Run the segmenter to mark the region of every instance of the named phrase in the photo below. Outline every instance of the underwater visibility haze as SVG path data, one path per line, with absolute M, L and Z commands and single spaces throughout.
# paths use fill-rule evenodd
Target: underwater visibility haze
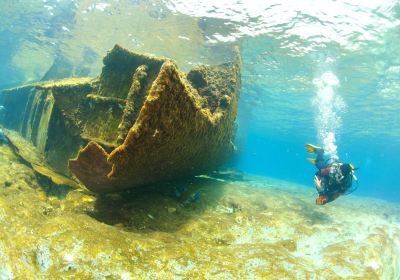
M 400 3 L 394 0 L 374 1 L 348 0 L 301 1 L 128 0 L 99 1 L 91 0 L 0 0 L 0 173 L 0 279 L 396 279 L 400 279 L 400 58 Z M 311 157 L 303 147 L 308 143 L 321 147 L 332 160 L 355 166 L 354 191 L 324 205 L 317 205 L 314 174 L 319 170 L 306 159 Z

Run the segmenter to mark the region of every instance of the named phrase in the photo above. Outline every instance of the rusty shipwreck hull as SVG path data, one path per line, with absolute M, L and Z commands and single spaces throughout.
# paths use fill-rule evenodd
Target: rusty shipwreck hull
M 233 149 L 234 126 L 240 87 L 240 59 L 219 66 L 197 66 L 187 74 L 179 71 L 174 62 L 168 59 L 151 57 L 130 52 L 117 45 L 104 58 L 104 66 L 100 77 L 95 79 L 79 78 L 41 83 L 3 91 L 0 95 L 0 103 L 7 109 L 1 117 L 1 122 L 6 128 L 16 130 L 25 138 L 31 141 L 43 155 L 47 165 L 66 176 L 72 175 L 94 192 L 109 192 L 148 185 L 154 183 L 199 174 L 216 168 L 227 159 Z

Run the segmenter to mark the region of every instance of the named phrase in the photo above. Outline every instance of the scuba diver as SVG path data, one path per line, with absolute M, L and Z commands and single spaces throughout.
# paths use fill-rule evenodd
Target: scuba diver
M 339 162 L 337 155 L 324 151 L 324 149 L 310 144 L 306 144 L 305 147 L 308 153 L 317 155 L 317 158 L 306 158 L 319 169 L 315 174 L 314 179 L 314 183 L 319 195 L 316 201 L 317 204 L 322 205 L 331 202 L 339 197 L 339 196 L 352 193 L 358 186 L 357 178 L 353 172 L 359 168 L 355 168 L 352 164 Z M 353 187 L 353 178 L 357 185 Z

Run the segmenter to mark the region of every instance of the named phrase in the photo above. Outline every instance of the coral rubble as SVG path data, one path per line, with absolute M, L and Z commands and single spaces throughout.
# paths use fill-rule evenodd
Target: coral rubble
M 95 79 L 79 78 L 45 82 L 3 91 L 0 97 L 0 102 L 7 108 L 14 108 L 7 111 L 2 118 L 3 125 L 18 132 L 24 137 L 32 142 L 43 155 L 47 165 L 68 177 L 70 171 L 89 189 L 96 192 L 110 192 L 198 174 L 215 168 L 226 160 L 233 148 L 232 140 L 240 86 L 240 59 L 219 66 L 197 66 L 187 74 L 179 71 L 174 61 L 132 53 L 116 45 L 104 59 L 104 66 L 100 77 Z

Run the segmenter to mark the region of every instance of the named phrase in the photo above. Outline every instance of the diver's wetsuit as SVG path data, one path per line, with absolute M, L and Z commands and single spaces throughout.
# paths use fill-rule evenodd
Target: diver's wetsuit
M 315 166 L 320 170 L 328 167 L 334 163 L 338 161 L 338 157 L 334 154 L 324 151 L 325 150 L 321 148 L 317 148 L 319 149 L 316 149 L 317 159 L 316 157 Z
M 316 203 L 322 205 L 332 201 L 344 194 L 348 194 L 355 190 L 358 186 L 358 181 L 354 174 L 354 170 L 356 170 L 352 164 L 348 163 L 342 163 L 338 161 L 338 157 L 334 149 L 331 151 L 326 151 L 322 148 L 311 144 L 306 144 L 305 147 L 306 151 L 310 154 L 316 154 L 317 158 L 308 158 L 308 160 L 318 168 L 318 172 L 315 175 L 314 182 L 320 197 L 316 198 Z M 357 185 L 353 188 L 353 177 Z
M 321 181 L 321 188 L 319 191 L 319 196 L 316 200 L 316 203 L 321 205 L 325 204 L 334 200 L 351 189 L 352 183 L 352 174 L 347 170 L 342 170 L 345 164 L 337 162 L 335 162 L 321 169 L 315 174 Z

